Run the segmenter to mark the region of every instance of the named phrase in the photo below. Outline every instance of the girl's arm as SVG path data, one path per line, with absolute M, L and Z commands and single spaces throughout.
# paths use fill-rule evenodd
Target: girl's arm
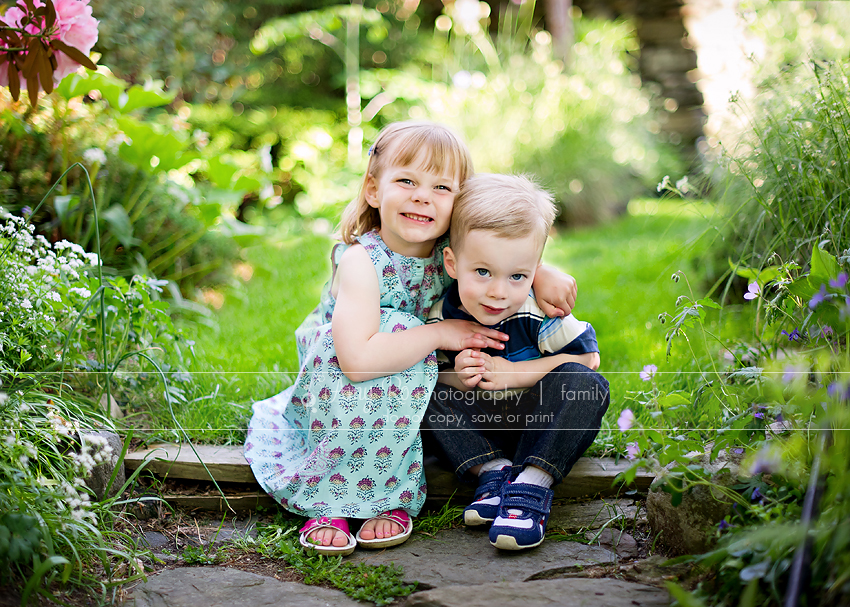
M 359 382 L 400 372 L 420 362 L 436 349 L 459 350 L 466 348 L 504 348 L 502 341 L 507 340 L 507 335 L 469 321 L 453 320 L 415 327 L 396 333 L 380 332 L 380 288 L 376 272 L 367 252 L 362 246 L 355 245 L 345 251 L 340 260 L 338 271 L 339 285 L 332 322 L 332 334 L 341 370 L 352 381 Z
M 569 315 L 575 306 L 577 291 L 576 281 L 573 277 L 558 270 L 545 265 L 540 265 L 537 269 L 533 281 L 533 287 L 538 305 L 548 317 L 557 317 Z

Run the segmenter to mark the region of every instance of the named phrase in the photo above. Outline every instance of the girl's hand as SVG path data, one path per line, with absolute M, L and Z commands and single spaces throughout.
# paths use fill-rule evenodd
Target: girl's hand
M 504 349 L 503 342 L 509 339 L 508 335 L 471 321 L 456 319 L 449 319 L 427 326 L 433 326 L 441 331 L 439 349 L 456 351 L 460 351 L 472 348 L 481 349 L 485 348 Z
M 557 317 L 566 316 L 570 314 L 575 305 L 577 294 L 577 285 L 575 279 L 571 276 L 548 266 L 542 265 L 536 271 L 532 286 L 534 290 L 537 303 L 546 315 L 550 317 Z
M 480 351 L 473 349 L 465 349 L 456 356 L 454 368 L 457 378 L 463 386 L 470 388 L 475 387 L 482 378 L 482 375 L 486 370 L 482 356 Z

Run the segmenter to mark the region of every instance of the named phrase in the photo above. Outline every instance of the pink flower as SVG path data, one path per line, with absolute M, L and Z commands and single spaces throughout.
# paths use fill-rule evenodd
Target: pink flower
M 651 364 L 643 367 L 642 371 L 640 373 L 640 378 L 644 381 L 648 381 L 652 380 L 657 371 L 657 366 Z
M 640 449 L 637 444 L 633 442 L 626 445 L 626 457 L 630 460 L 634 460 L 640 456 Z
M 89 0 L 54 0 L 57 17 L 56 23 L 57 29 L 50 39 L 58 39 L 81 52 L 87 56 L 98 39 L 98 21 L 92 17 L 92 9 L 89 5 Z M 64 52 L 55 51 L 57 67 L 53 74 L 54 85 L 58 85 L 63 78 L 76 70 L 80 64 L 69 58 Z M 4 15 L 0 16 L 0 22 L 12 27 L 21 27 L 27 5 L 22 0 L 18 0 L 17 6 L 10 7 Z M 0 86 L 8 86 L 8 65 L 5 61 L 0 67 Z M 29 33 L 36 33 L 40 30 L 31 24 L 27 29 Z M 44 6 L 42 0 L 33 0 L 36 8 Z M 27 84 L 21 76 L 21 90 L 27 90 Z
M 627 408 L 622 411 L 620 416 L 617 421 L 618 426 L 621 431 L 625 431 L 631 428 L 633 424 L 634 420 L 634 415 L 632 411 Z

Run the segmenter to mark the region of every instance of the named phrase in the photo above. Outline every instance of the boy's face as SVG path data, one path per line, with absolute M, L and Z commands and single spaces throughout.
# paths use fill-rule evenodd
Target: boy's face
M 518 238 L 504 238 L 491 231 L 473 230 L 466 235 L 460 250 L 455 251 L 447 247 L 444 251 L 445 268 L 451 277 L 457 279 L 460 299 L 465 311 L 483 325 L 493 325 L 516 313 L 527 299 L 541 255 L 541 246 L 532 235 Z

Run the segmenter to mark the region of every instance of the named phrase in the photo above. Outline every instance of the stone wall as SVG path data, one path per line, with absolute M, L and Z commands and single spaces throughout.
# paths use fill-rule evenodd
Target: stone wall
M 697 53 L 684 21 L 689 6 L 706 0 L 574 0 L 573 4 L 588 16 L 613 19 L 623 17 L 634 19 L 641 49 L 639 60 L 640 74 L 643 82 L 654 90 L 664 111 L 660 114 L 661 128 L 672 143 L 692 146 L 703 136 L 706 119 L 703 94 L 696 84 L 699 78 Z

